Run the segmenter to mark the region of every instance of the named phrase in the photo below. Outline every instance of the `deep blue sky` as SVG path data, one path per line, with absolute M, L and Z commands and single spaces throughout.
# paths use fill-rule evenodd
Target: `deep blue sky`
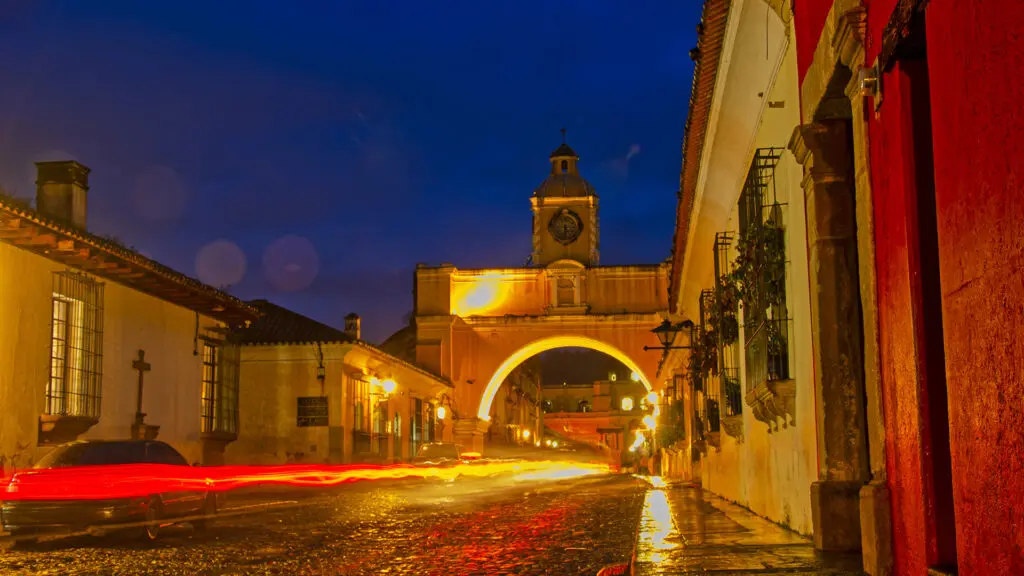
M 417 262 L 474 267 L 521 265 L 530 252 L 529 196 L 548 171 L 547 156 L 558 144 L 563 125 L 581 159 L 581 170 L 601 195 L 602 264 L 655 263 L 669 256 L 680 161 L 680 145 L 693 69 L 689 57 L 701 3 L 695 0 L 532 0 L 456 1 L 393 0 L 276 2 L 212 0 L 201 2 L 0 0 L 0 184 L 19 196 L 34 196 L 34 160 L 76 159 L 92 168 L 89 230 L 115 236 L 161 262 L 213 284 L 231 283 L 230 292 L 245 299 L 263 297 L 338 327 L 350 310 L 363 315 L 364 337 L 376 342 L 396 330 L 411 307 L 412 270 Z

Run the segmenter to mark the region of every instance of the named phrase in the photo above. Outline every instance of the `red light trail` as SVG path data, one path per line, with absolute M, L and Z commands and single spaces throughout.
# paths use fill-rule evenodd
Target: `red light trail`
M 542 461 L 489 462 L 482 461 L 469 464 L 464 463 L 449 467 L 424 467 L 405 464 L 387 465 L 311 465 L 188 467 L 152 464 L 76 467 L 19 471 L 1 482 L 0 500 L 89 500 L 131 498 L 171 492 L 192 491 L 226 491 L 249 486 L 278 485 L 301 487 L 326 487 L 360 481 L 393 480 L 412 478 L 452 480 L 458 477 L 484 477 L 505 473 L 522 474 L 524 479 L 551 479 L 610 472 L 608 465 Z

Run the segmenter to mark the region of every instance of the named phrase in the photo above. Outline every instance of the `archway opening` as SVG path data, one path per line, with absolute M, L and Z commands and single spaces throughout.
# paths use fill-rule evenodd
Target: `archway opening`
M 625 365 L 632 374 L 636 374 L 637 380 L 650 392 L 653 388 L 647 375 L 630 357 L 620 350 L 599 340 L 582 336 L 557 336 L 536 340 L 522 347 L 511 354 L 498 368 L 489 381 L 482 396 L 478 410 L 478 418 L 486 421 L 490 421 L 491 406 L 498 391 L 509 375 L 519 366 L 531 358 L 541 353 L 560 348 L 585 348 L 606 354 Z

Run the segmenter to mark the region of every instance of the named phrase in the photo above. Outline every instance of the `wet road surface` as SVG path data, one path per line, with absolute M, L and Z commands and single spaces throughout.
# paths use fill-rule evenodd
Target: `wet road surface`
M 816 554 L 809 540 L 763 519 L 740 507 L 693 487 L 685 485 L 667 485 L 654 478 L 653 486 L 646 493 L 637 544 L 636 575 L 688 574 L 769 575 L 809 575 L 848 576 L 861 575 L 859 555 L 838 555 L 825 559 Z
M 175 574 L 202 575 L 259 574 L 595 574 L 602 566 L 627 560 L 632 552 L 647 484 L 636 478 L 618 475 L 555 481 L 524 481 L 507 478 L 445 483 L 415 483 L 351 485 L 298 498 L 292 504 L 256 513 L 219 519 L 204 533 L 194 533 L 189 526 L 167 527 L 159 542 L 149 543 L 125 536 L 64 538 L 0 553 L 0 574 Z

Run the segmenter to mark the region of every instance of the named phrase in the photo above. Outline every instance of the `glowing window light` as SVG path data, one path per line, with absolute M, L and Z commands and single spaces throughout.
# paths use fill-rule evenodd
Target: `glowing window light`
M 633 398 L 629 397 L 623 397 L 620 403 L 620 407 L 622 411 L 631 411 L 634 407 L 634 403 Z
M 446 410 L 444 406 L 439 406 L 436 411 L 436 415 L 438 420 L 444 420 L 446 415 Z

